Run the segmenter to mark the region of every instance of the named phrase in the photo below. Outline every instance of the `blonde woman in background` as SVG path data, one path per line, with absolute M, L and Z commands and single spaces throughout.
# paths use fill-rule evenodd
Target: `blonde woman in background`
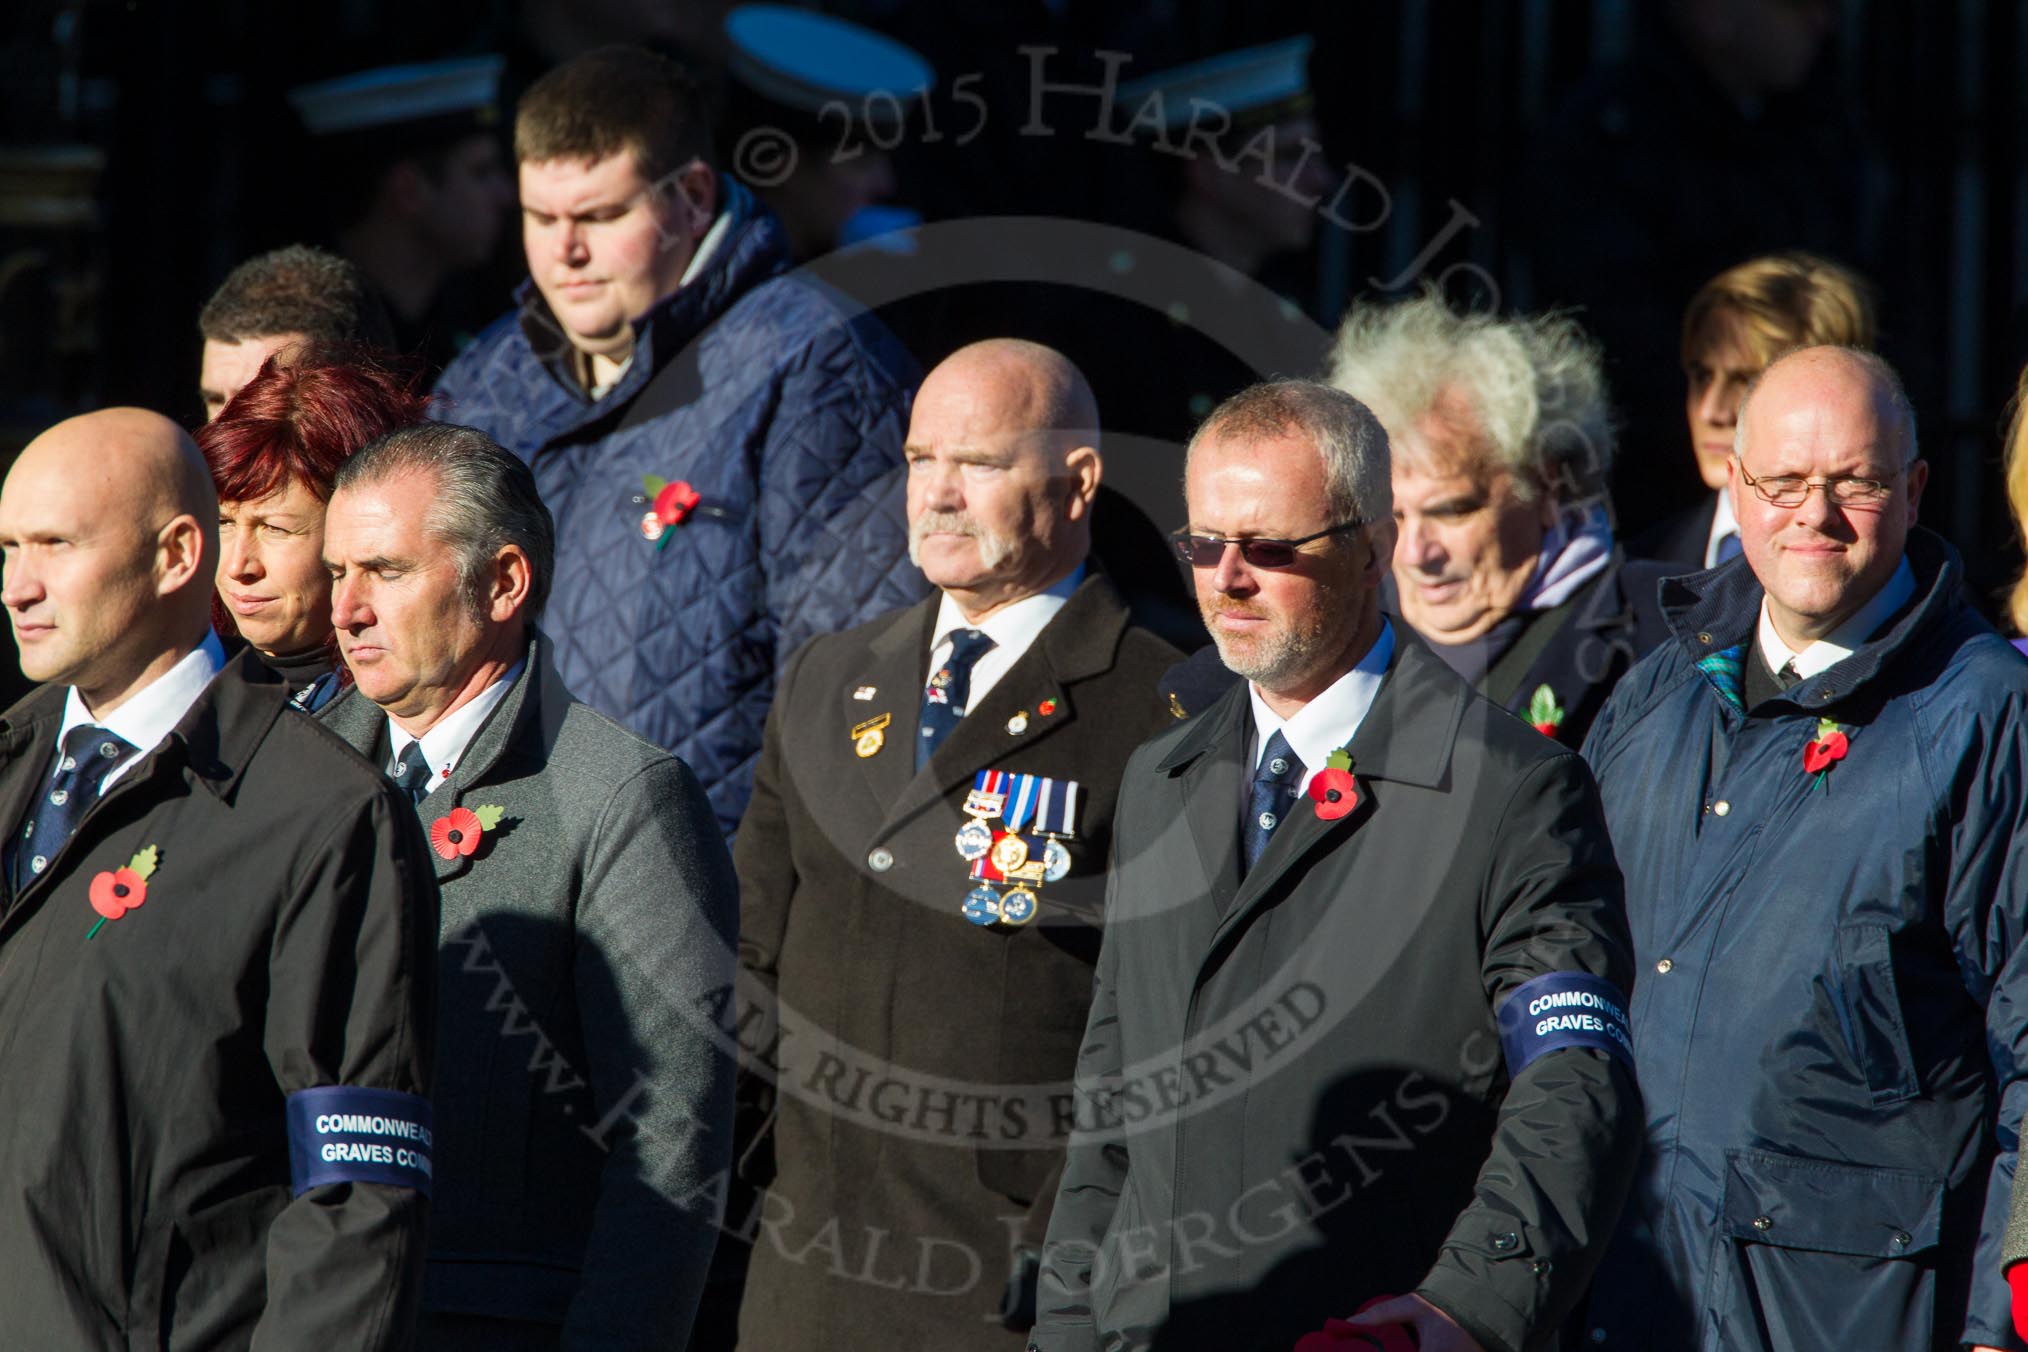
M 1699 472 L 1710 493 L 1693 505 L 1633 538 L 1627 550 L 1632 557 L 1658 560 L 1691 571 L 1715 566 L 1739 553 L 1737 527 L 1725 491 L 1727 461 L 1731 458 L 1737 411 L 1747 386 L 1779 355 L 1796 347 L 1829 344 L 1871 349 L 1877 337 L 1871 289 L 1860 276 L 1826 259 L 1792 251 L 1754 258 L 1716 275 L 1695 294 L 1685 311 L 1681 350 L 1686 382 L 1686 421 Z

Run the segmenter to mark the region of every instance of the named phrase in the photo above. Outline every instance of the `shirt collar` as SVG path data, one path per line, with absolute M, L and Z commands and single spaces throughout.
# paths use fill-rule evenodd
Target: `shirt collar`
M 1764 595 L 1761 603 L 1758 632 L 1760 647 L 1771 670 L 1779 673 L 1783 666 L 1793 660 L 1798 678 L 1808 679 L 1844 660 L 1865 643 L 1885 620 L 1913 598 L 1916 586 L 1912 568 L 1904 554 L 1892 576 L 1876 595 L 1825 637 L 1810 644 L 1798 653 L 1784 645 L 1772 623 Z
M 708 267 L 730 230 L 733 213 L 729 210 L 720 212 L 699 243 L 679 280 L 678 289 L 688 285 Z
M 994 652 L 1009 654 L 1024 652 L 1071 596 L 1084 577 L 1085 567 L 1081 562 L 1070 574 L 1045 590 L 1009 604 L 977 624 L 967 621 L 948 591 L 941 596 L 931 646 L 932 652 L 951 639 L 958 630 L 977 629 L 994 640 Z
M 1305 769 L 1305 781 L 1323 768 L 1330 753 L 1349 744 L 1370 709 L 1392 657 L 1396 641 L 1390 624 L 1384 617 L 1381 631 L 1359 663 L 1285 721 L 1266 705 L 1257 687 L 1248 683 L 1256 736 L 1252 759 L 1255 769 L 1266 745 L 1279 730 Z
M 1730 492 L 1726 489 L 1719 489 L 1715 494 L 1716 504 L 1711 528 L 1708 534 L 1704 556 L 1708 566 L 1715 566 L 1715 553 L 1718 543 L 1728 534 L 1736 535 L 1740 529 L 1733 509 Z
M 58 743 L 77 726 L 95 724 L 124 739 L 145 754 L 163 740 L 178 724 L 226 662 L 222 645 L 215 633 L 207 630 L 201 642 L 166 672 L 133 695 L 105 718 L 93 718 L 74 685 L 67 694 Z
M 510 692 L 527 664 L 523 658 L 477 696 L 442 718 L 419 738 L 400 727 L 391 717 L 387 719 L 394 758 L 398 759 L 410 744 L 420 741 L 423 755 L 432 773 L 432 790 L 451 773 L 488 717 Z

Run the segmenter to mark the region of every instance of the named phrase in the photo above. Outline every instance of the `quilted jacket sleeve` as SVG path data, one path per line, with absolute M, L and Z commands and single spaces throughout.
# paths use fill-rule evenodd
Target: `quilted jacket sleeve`
M 911 603 L 923 596 L 927 585 L 907 557 L 902 448 L 911 398 L 900 371 L 872 358 L 848 326 L 820 334 L 788 370 L 760 452 L 761 558 L 778 663 L 816 634 L 838 631 Z

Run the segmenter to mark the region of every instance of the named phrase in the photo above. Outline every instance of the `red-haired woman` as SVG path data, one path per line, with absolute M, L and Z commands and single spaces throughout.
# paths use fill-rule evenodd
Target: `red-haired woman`
M 389 431 L 422 421 L 426 401 L 403 376 L 365 363 L 320 361 L 312 356 L 286 366 L 271 360 L 227 405 L 219 417 L 196 433 L 220 499 L 220 557 L 213 612 L 221 636 L 240 635 L 291 685 L 298 707 L 312 713 L 335 695 L 345 681 L 331 623 L 330 584 L 321 556 L 325 507 L 337 468 L 351 453 Z

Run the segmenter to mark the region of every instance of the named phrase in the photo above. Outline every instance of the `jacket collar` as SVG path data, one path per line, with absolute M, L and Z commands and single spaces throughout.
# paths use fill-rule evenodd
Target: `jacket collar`
M 1395 653 L 1371 707 L 1350 744 L 1357 776 L 1430 787 L 1438 786 L 1445 776 L 1457 730 L 1471 692 L 1406 624 L 1397 622 L 1394 626 Z M 1232 752 L 1242 758 L 1253 732 L 1247 681 L 1238 681 L 1208 710 L 1187 724 L 1184 734 L 1156 767 L 1165 773 L 1183 770 L 1206 755 Z
M 1666 580 L 1661 591 L 1664 616 L 1677 642 L 1726 703 L 1737 709 L 1743 708 L 1742 664 L 1753 640 L 1765 592 L 1743 554 L 1712 570 Z M 1864 691 L 1904 652 L 1964 608 L 1962 562 L 1956 550 L 1945 539 L 1918 525 L 1910 529 L 1904 552 L 1916 580 L 1916 597 L 1889 626 L 1842 661 L 1788 689 L 1781 698 L 1805 708 L 1823 706 Z
M 162 775 L 182 772 L 218 800 L 229 803 L 251 759 L 275 723 L 288 709 L 288 689 L 280 678 L 248 647 L 226 663 L 163 741 L 108 790 L 104 798 L 87 813 L 86 823 L 103 810 L 103 805 L 138 792 Z M 62 686 L 43 686 L 0 716 L 0 762 L 15 768 L 0 806 L 0 829 L 12 830 L 25 814 L 29 800 L 45 787 L 68 690 Z M 7 895 L 6 922 L 10 931 L 23 914 Z M 29 896 L 39 890 L 33 881 L 20 895 Z M 53 867 L 42 878 L 59 876 Z
M 563 388 L 576 394 L 586 420 L 628 403 L 666 362 L 730 309 L 744 294 L 768 278 L 787 270 L 791 258 L 781 223 L 742 185 L 723 173 L 717 177 L 728 225 L 725 237 L 701 273 L 658 302 L 635 325 L 635 356 L 621 379 L 596 403 L 587 398 L 575 372 L 575 354 L 564 332 L 530 277 L 516 289 L 520 328 L 535 358 Z
M 452 769 L 415 808 L 425 825 L 464 804 L 466 796 L 483 784 L 514 750 L 532 743 L 543 748 L 550 746 L 572 699 L 555 668 L 550 641 L 538 631 L 530 641 L 521 673 Z M 351 686 L 322 712 L 319 720 L 370 761 L 384 770 L 390 751 L 384 711 Z M 436 874 L 440 882 L 462 871 L 470 861 L 465 855 L 446 859 L 432 851 Z
M 1207 943 L 1214 948 L 1277 890 L 1277 883 L 1317 850 L 1359 828 L 1374 812 L 1372 784 L 1389 782 L 1437 789 L 1446 782 L 1459 729 L 1474 694 L 1406 625 L 1396 625 L 1396 650 L 1374 702 L 1348 747 L 1360 799 L 1346 816 L 1325 820 L 1300 801 L 1242 881 L 1238 869 L 1238 844 L 1245 757 L 1253 730 L 1248 685 L 1242 680 L 1190 724 L 1156 769 L 1181 778 L 1184 810 L 1211 891 L 1221 906 Z
M 882 689 L 893 689 L 895 736 L 887 750 L 862 762 L 880 800 L 891 804 L 883 830 L 889 830 L 985 768 L 1056 730 L 1077 713 L 1070 686 L 1111 669 L 1129 619 L 1126 604 L 1094 558 L 1075 591 L 1012 667 L 964 717 L 920 772 L 914 771 L 913 749 L 931 640 L 940 598 L 936 593 L 898 614 L 870 641 L 871 679 Z M 1046 717 L 1031 713 L 1020 732 L 1013 732 L 998 710 L 1012 700 L 1025 711 L 1047 698 L 1057 701 L 1059 712 Z

